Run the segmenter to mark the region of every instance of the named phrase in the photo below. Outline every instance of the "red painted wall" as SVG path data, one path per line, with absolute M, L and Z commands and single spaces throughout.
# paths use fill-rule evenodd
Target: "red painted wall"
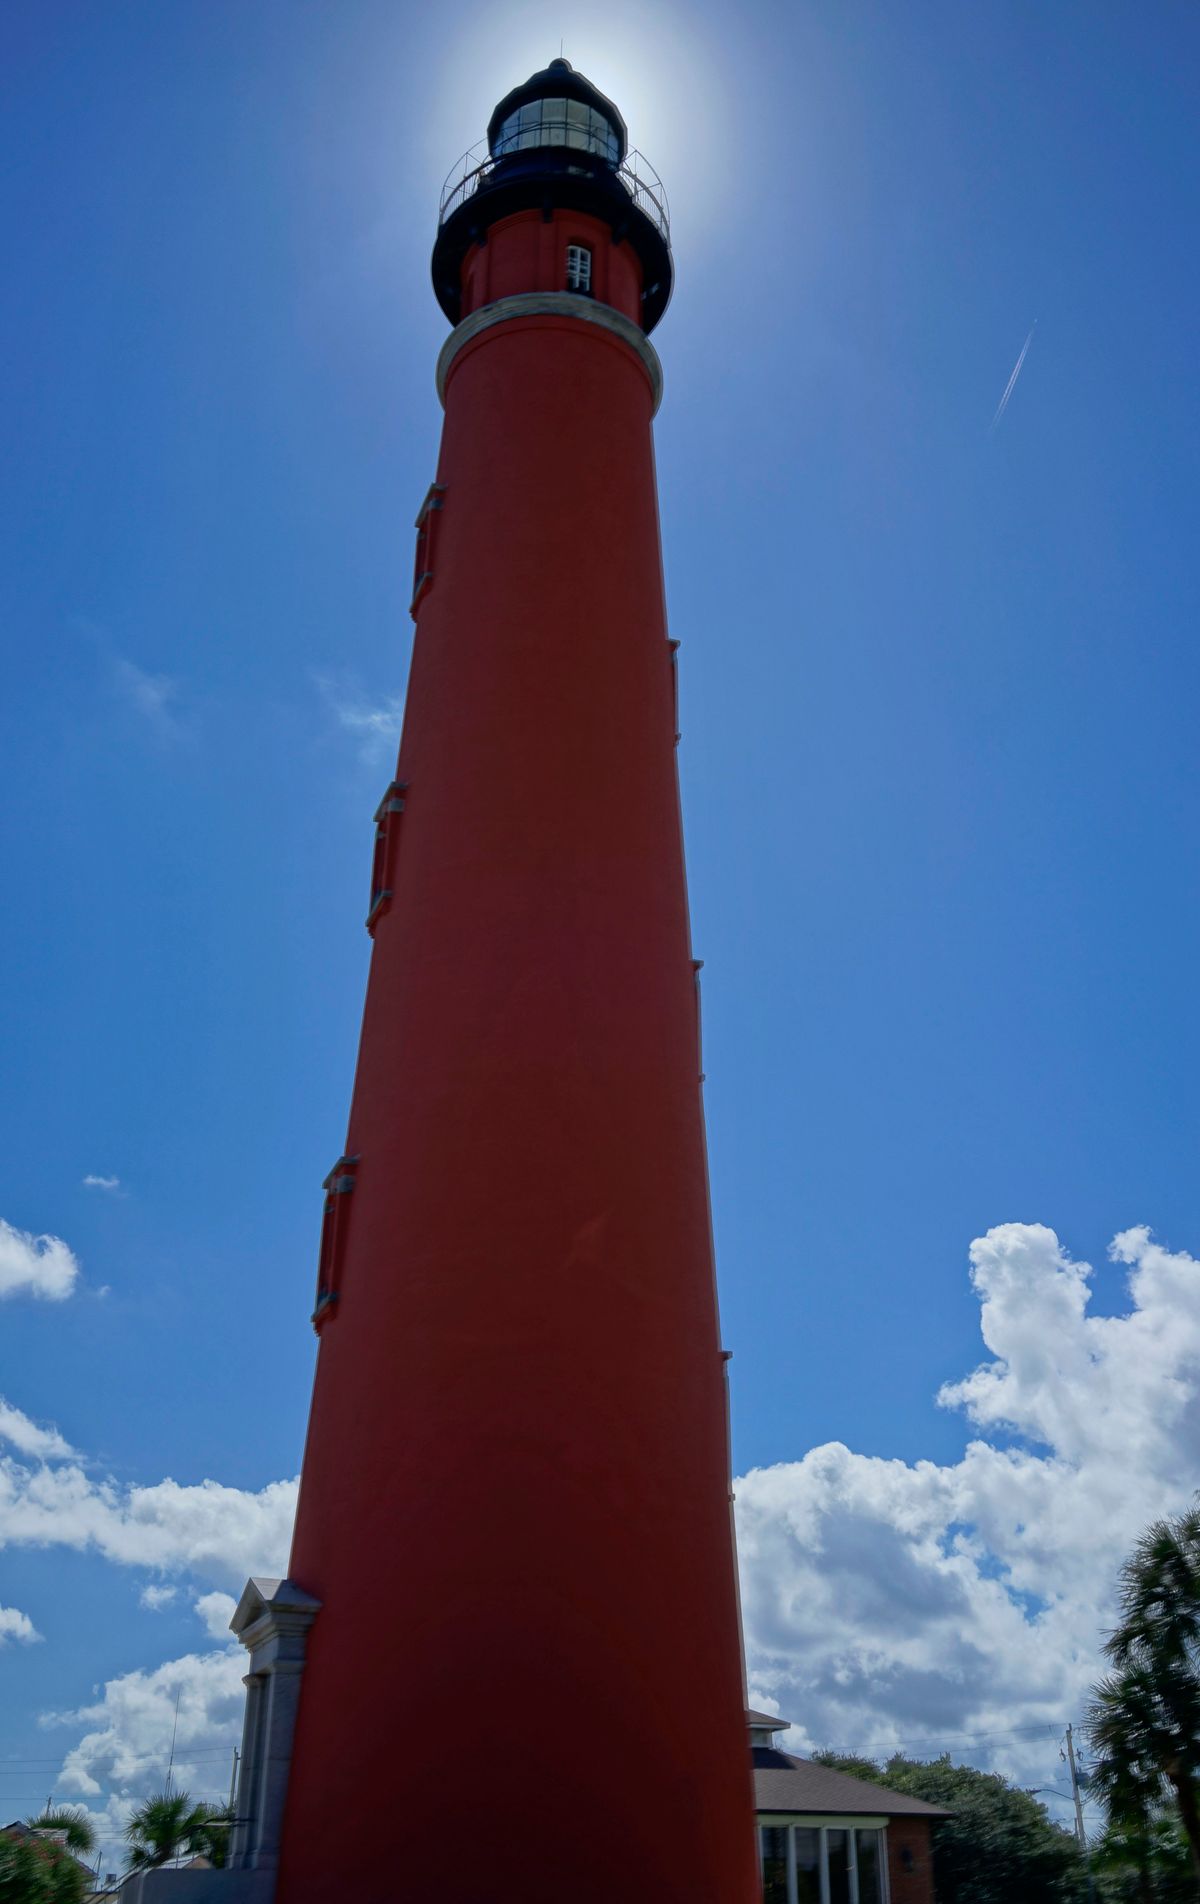
M 462 314 L 464 318 L 480 306 L 514 294 L 536 290 L 561 291 L 567 287 L 566 258 L 568 244 L 581 244 L 593 251 L 592 292 L 597 301 L 611 305 L 636 322 L 641 318 L 642 269 L 636 254 L 627 243 L 613 245 L 610 227 L 597 219 L 573 211 L 555 210 L 548 221 L 537 211 L 520 212 L 490 227 L 485 243 L 473 246 L 464 262 Z
M 926 1818 L 891 1818 L 887 1834 L 890 1904 L 935 1904 L 936 1896 L 933 1873 L 931 1824 Z
M 377 922 L 347 1149 L 361 1157 L 345 1220 L 339 1303 L 323 1327 L 291 1575 L 324 1603 L 310 1637 L 285 1825 L 280 1904 L 404 1898 L 520 1904 L 752 1904 L 757 1878 L 729 1501 L 725 1385 L 716 1310 L 698 1063 L 698 996 L 691 960 L 675 763 L 672 663 L 665 627 L 647 374 L 630 348 L 592 324 L 550 316 L 496 325 L 459 353 L 448 383 L 430 583 L 421 601 L 398 774 L 407 785 L 390 905 Z M 486 291 L 530 287 L 515 265 Z M 484 248 L 508 270 L 508 232 Z

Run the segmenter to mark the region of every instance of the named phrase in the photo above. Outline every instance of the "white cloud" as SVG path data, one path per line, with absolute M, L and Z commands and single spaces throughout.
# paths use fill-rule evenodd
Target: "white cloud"
M 402 695 L 391 696 L 378 703 L 371 702 L 355 684 L 318 673 L 313 678 L 326 704 L 341 727 L 358 738 L 360 759 L 366 764 L 373 765 L 394 754 L 398 743 L 405 701 Z
M 114 676 L 119 693 L 146 721 L 161 739 L 173 738 L 179 730 L 173 709 L 178 693 L 178 684 L 169 677 L 151 674 L 125 658 L 113 657 Z
M 149 1584 L 143 1588 L 139 1596 L 139 1604 L 145 1609 L 156 1612 L 163 1610 L 175 1600 L 178 1590 L 175 1586 Z
M 116 1176 L 107 1176 L 88 1173 L 83 1177 L 82 1182 L 83 1187 L 97 1188 L 108 1192 L 116 1192 L 120 1186 L 120 1179 Z
M 27 1644 L 39 1641 L 42 1636 L 38 1633 L 29 1617 L 18 1609 L 0 1605 L 0 1647 L 12 1641 Z
M 1090 1267 L 1070 1260 L 1053 1231 L 1040 1225 L 1006 1224 L 971 1245 L 971 1277 L 982 1304 L 982 1334 L 993 1359 L 937 1397 L 944 1406 L 963 1408 L 982 1433 L 953 1464 L 883 1460 L 828 1443 L 795 1462 L 752 1471 L 736 1484 L 748 1664 L 754 1703 L 772 1704 L 794 1723 L 797 1750 L 828 1744 L 874 1749 L 990 1742 L 970 1757 L 1042 1783 L 1051 1735 L 1075 1718 L 1098 1669 L 1102 1629 L 1111 1623 L 1115 1569 L 1148 1519 L 1186 1504 L 1200 1468 L 1200 1262 L 1156 1245 L 1143 1227 L 1118 1235 L 1109 1254 L 1130 1267 L 1128 1314 L 1089 1317 Z
M 40 1428 L 17 1409 L 0 1401 L 0 1435 L 27 1458 L 0 1457 L 0 1546 L 57 1547 L 93 1552 L 121 1565 L 151 1569 L 161 1577 L 142 1588 L 141 1605 L 158 1612 L 177 1600 L 180 1588 L 160 1578 L 173 1573 L 240 1590 L 249 1574 L 283 1575 L 290 1542 L 298 1483 L 280 1480 L 254 1492 L 207 1481 L 185 1487 L 168 1478 L 151 1486 L 131 1486 L 92 1476 L 56 1430 Z M 108 1869 L 122 1862 L 120 1836 L 133 1802 L 163 1784 L 178 1700 L 179 1720 L 173 1773 L 176 1783 L 197 1798 L 227 1797 L 232 1748 L 240 1736 L 244 1699 L 245 1654 L 227 1632 L 236 1601 L 230 1591 L 212 1590 L 195 1594 L 192 1605 L 210 1634 L 226 1642 L 219 1650 L 185 1656 L 151 1669 L 128 1672 L 106 1683 L 94 1703 L 76 1710 L 41 1715 L 43 1726 L 83 1728 L 83 1735 L 67 1752 L 55 1783 L 58 1793 L 87 1799 Z M 0 1641 L 39 1638 L 24 1613 L 0 1608 Z
M 19 1294 L 27 1294 L 47 1300 L 60 1301 L 70 1296 L 79 1273 L 79 1262 L 64 1241 L 51 1235 L 37 1236 L 17 1229 L 0 1218 L 0 1299 Z
M 194 1603 L 195 1610 L 212 1638 L 228 1641 L 230 1621 L 236 1609 L 237 1602 L 232 1595 L 217 1590 L 197 1597 Z
M 245 1654 L 238 1645 L 218 1651 L 186 1655 L 149 1670 L 135 1670 L 107 1681 L 97 1702 L 74 1711 L 42 1715 L 43 1726 L 84 1726 L 84 1735 L 67 1753 L 55 1788 L 87 1799 L 109 1792 L 126 1805 L 130 1799 L 162 1786 L 175 1733 L 174 1782 L 194 1798 L 227 1796 L 232 1749 L 240 1734 L 244 1697 Z
M 1058 1733 L 1080 1710 L 1096 1671 L 1118 1563 L 1148 1518 L 1185 1505 L 1200 1467 L 1200 1262 L 1157 1245 L 1143 1227 L 1120 1233 L 1109 1254 L 1129 1270 L 1126 1314 L 1089 1315 L 1091 1274 L 1041 1225 L 1004 1224 L 973 1243 L 969 1258 L 989 1360 L 937 1397 L 944 1407 L 962 1409 L 977 1431 L 959 1460 L 943 1464 L 865 1457 L 836 1442 L 739 1479 L 736 1498 L 751 1701 L 796 1722 L 793 1745 L 953 1751 L 1039 1786 L 1056 1782 Z M 55 1466 L 0 1461 L 0 1542 L 91 1549 L 116 1562 L 213 1583 L 193 1601 L 208 1630 L 220 1638 L 247 1574 L 285 1569 L 297 1484 L 278 1481 L 255 1493 L 208 1482 L 131 1487 L 91 1478 L 77 1460 Z M 176 1693 L 183 1686 L 176 1772 L 198 1794 L 221 1785 L 214 1767 L 235 1740 L 242 1707 L 240 1648 L 229 1647 L 109 1681 L 98 1704 L 63 1718 L 87 1731 L 67 1756 L 61 1786 L 90 1797 L 111 1791 L 103 1817 L 116 1821 L 130 1798 L 162 1780 Z M 16 1445 L 36 1456 L 28 1435 L 54 1437 L 14 1411 Z
M 70 1459 L 75 1451 L 56 1429 L 40 1427 L 23 1413 L 0 1397 L 0 1441 L 6 1441 L 21 1452 L 40 1461 Z
M 257 1492 L 224 1486 L 211 1480 L 184 1486 L 168 1478 L 152 1486 L 130 1486 L 91 1477 L 77 1461 L 52 1468 L 0 1458 L 0 1546 L 58 1546 L 99 1553 L 117 1564 L 145 1567 L 161 1574 L 191 1572 L 205 1580 L 240 1590 L 248 1574 L 283 1574 L 289 1549 L 297 1482 L 273 1482 Z

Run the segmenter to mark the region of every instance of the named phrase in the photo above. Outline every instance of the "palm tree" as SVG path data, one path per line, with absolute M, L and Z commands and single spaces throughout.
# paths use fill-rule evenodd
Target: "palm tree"
M 1116 1671 L 1096 1686 L 1087 1725 L 1095 1754 L 1092 1783 L 1107 1802 L 1110 1820 L 1143 1831 L 1168 1790 L 1174 1800 L 1189 1843 L 1198 1897 L 1200 1888 L 1200 1507 L 1178 1517 L 1153 1523 L 1143 1534 L 1121 1571 L 1119 1594 L 1122 1618 L 1104 1648 Z
M 131 1870 L 159 1866 L 185 1854 L 202 1855 L 218 1866 L 224 1863 L 230 1819 L 225 1809 L 200 1802 L 194 1804 L 188 1793 L 164 1791 L 146 1799 L 131 1815 L 124 1833 L 130 1845 L 128 1864 Z
M 47 1806 L 40 1814 L 25 1821 L 30 1830 L 65 1831 L 65 1842 L 70 1851 L 78 1856 L 87 1857 L 94 1853 L 96 1846 L 96 1836 L 89 1814 L 83 1806 Z
M 1099 1879 L 1100 1896 L 1109 1904 L 1190 1904 L 1195 1894 L 1190 1852 L 1174 1804 L 1156 1808 L 1146 1826 L 1121 1825 L 1111 1820 L 1092 1847 L 1092 1865 Z
M 1104 1649 L 1118 1668 L 1140 1661 L 1152 1662 L 1163 1672 L 1184 1672 L 1194 1676 L 1200 1663 L 1200 1505 L 1177 1517 L 1156 1521 L 1143 1533 L 1121 1570 L 1118 1595 L 1123 1618 Z

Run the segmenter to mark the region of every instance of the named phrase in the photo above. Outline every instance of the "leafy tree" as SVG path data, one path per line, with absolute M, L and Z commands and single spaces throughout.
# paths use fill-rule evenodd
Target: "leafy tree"
M 1160 1806 L 1146 1821 L 1129 1823 L 1110 1822 L 1092 1848 L 1092 1863 L 1102 1904 L 1191 1904 L 1196 1896 L 1190 1849 L 1174 1806 L 1167 1809 Z
M 0 1830 L 0 1899 L 5 1904 L 79 1904 L 84 1897 L 88 1873 L 65 1846 L 34 1836 L 15 1836 Z
M 829 1751 L 821 1751 L 812 1755 L 815 1761 L 829 1766 L 850 1776 L 877 1783 L 883 1782 L 879 1764 L 873 1759 L 852 1754 Z
M 41 1813 L 26 1822 L 30 1830 L 60 1830 L 66 1832 L 66 1843 L 70 1850 L 78 1856 L 86 1858 L 94 1854 L 96 1847 L 96 1835 L 87 1810 L 81 1806 L 58 1806 L 45 1808 Z
M 1088 1889 L 1087 1863 L 1073 1835 L 1055 1824 L 1037 1799 L 996 1774 L 953 1763 L 948 1754 L 926 1764 L 896 1754 L 882 1768 L 865 1759 L 818 1752 L 818 1761 L 945 1809 L 951 1816 L 935 1823 L 932 1835 L 935 1885 L 938 1904 L 1086 1904 Z
M 1194 1897 L 1200 1893 L 1200 1507 L 1176 1517 L 1153 1522 L 1121 1569 L 1119 1592 L 1121 1619 L 1104 1649 L 1115 1670 L 1097 1685 L 1089 1711 L 1088 1726 L 1094 1755 L 1092 1786 L 1105 1801 L 1110 1823 L 1128 1835 L 1146 1837 L 1165 1796 L 1172 1798 L 1191 1851 Z
M 217 1867 L 225 1863 L 230 1819 L 225 1809 L 199 1802 L 194 1804 L 187 1792 L 164 1792 L 147 1798 L 132 1814 L 126 1827 L 125 1836 L 130 1846 L 128 1865 L 131 1870 L 159 1866 L 181 1856 L 202 1855 Z

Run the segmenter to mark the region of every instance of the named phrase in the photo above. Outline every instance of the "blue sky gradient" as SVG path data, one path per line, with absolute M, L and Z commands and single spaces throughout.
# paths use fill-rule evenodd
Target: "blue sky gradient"
M 422 9 L 375 0 L 87 6 L 50 0 L 0 28 L 7 272 L 0 321 L 10 438 L 2 485 L 4 1078 L 0 1215 L 20 1230 L 62 1236 L 83 1265 L 72 1300 L 0 1304 L 0 1392 L 122 1485 L 214 1480 L 250 1490 L 297 1472 L 309 1392 L 320 1182 L 342 1144 L 365 976 L 371 812 L 389 775 L 410 644 L 411 521 L 434 469 L 439 421 L 432 366 L 445 327 L 427 280 L 440 180 L 504 91 L 559 49 L 617 99 L 672 197 L 678 287 L 656 339 L 667 377 L 656 441 L 671 628 L 681 641 L 682 777 L 695 948 L 702 959 L 711 1179 L 738 1471 L 795 1461 L 830 1440 L 889 1460 L 957 1462 L 973 1429 L 933 1396 L 980 1361 L 980 1306 L 966 1275 L 967 1244 L 997 1223 L 1047 1224 L 1096 1269 L 1092 1314 L 1124 1315 L 1122 1270 L 1103 1261 L 1113 1233 L 1145 1222 L 1176 1250 L 1200 1246 L 1197 1156 L 1197 378 L 1197 12 L 1187 5 L 851 4 L 639 6 Z M 0 1758 L 18 1759 L 0 1798 L 43 1797 L 62 1757 L 37 1715 L 86 1705 L 94 1685 L 200 1645 L 191 1608 L 141 1609 L 138 1575 L 94 1555 L 17 1543 L 0 1553 L 0 1602 L 26 1610 L 45 1642 L 0 1652 Z M 989 424 L 1033 320 L 1036 336 L 1004 417 Z

